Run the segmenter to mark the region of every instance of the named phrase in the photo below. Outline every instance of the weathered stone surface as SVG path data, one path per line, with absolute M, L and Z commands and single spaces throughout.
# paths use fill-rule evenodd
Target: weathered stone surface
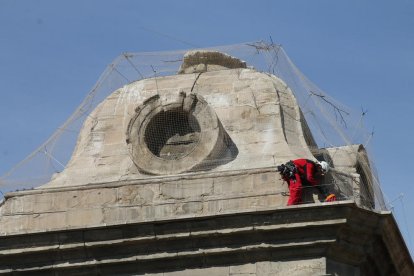
M 309 259 L 293 261 L 273 262 L 258 262 L 256 265 L 257 272 L 256 275 L 275 275 L 280 274 L 296 276 L 309 275 L 322 275 L 326 274 L 325 258 L 320 258 L 318 259 Z
M 278 173 L 273 169 L 259 169 L 221 174 L 210 173 L 199 176 L 164 177 L 160 180 L 144 181 L 135 181 L 131 183 L 103 184 L 83 188 L 69 187 L 63 190 L 57 189 L 27 191 L 23 193 L 11 194 L 2 207 L 0 221 L 2 225 L 0 231 L 3 235 L 42 231 L 44 225 L 49 230 L 58 230 L 70 227 L 86 227 L 158 220 L 186 217 L 210 216 L 216 214 L 258 210 L 285 206 L 287 199 L 287 185 L 282 182 Z M 45 224 L 34 220 L 47 220 L 51 220 Z
M 145 153 L 129 155 L 127 130 L 137 108 L 146 104 L 151 97 L 159 96 L 161 105 L 166 106 L 177 101 L 181 92 L 190 95 L 190 91 L 203 98 L 217 117 L 223 130 L 221 137 L 228 135 L 234 143 L 233 156 L 226 162 L 219 161 L 230 157 L 220 155 L 216 150 L 217 157 L 209 157 L 209 162 L 197 167 L 197 171 L 224 171 L 273 166 L 298 157 L 313 158 L 303 137 L 300 113 L 292 93 L 280 79 L 250 69 L 238 68 L 226 70 L 205 72 L 201 74 L 187 74 L 142 80 L 128 85 L 116 91 L 100 104 L 87 120 L 79 137 L 77 146 L 72 158 L 65 170 L 55 176 L 53 180 L 41 188 L 77 185 L 90 185 L 94 183 L 111 182 L 123 179 L 146 179 L 155 177 L 134 168 L 138 160 L 147 158 Z M 175 170 L 170 166 L 159 164 L 157 172 L 161 173 L 165 169 L 166 174 Z M 194 158 L 173 161 L 184 165 L 196 162 Z M 199 123 L 203 126 L 207 123 L 198 118 Z M 203 143 L 198 144 L 199 148 L 205 147 Z M 107 164 L 118 164 L 118 166 L 107 166 Z M 216 162 L 211 166 L 211 158 Z
M 211 70 L 221 70 L 225 68 L 246 68 L 246 63 L 238 59 L 222 53 L 214 51 L 201 51 L 191 51 L 185 54 L 183 63 L 180 68 L 179 73 L 186 73 L 203 72 L 208 71 L 208 67 Z
M 378 214 L 360 209 L 351 201 L 324 206 L 312 205 L 295 206 L 291 208 L 224 215 L 210 216 L 200 220 L 191 218 L 149 222 L 136 224 L 128 222 L 111 226 L 76 228 L 71 227 L 67 230 L 41 232 L 18 235 L 0 236 L 0 275 L 12 272 L 16 274 L 69 275 L 77 274 L 98 275 L 234 275 L 383 275 L 411 275 L 414 270 L 407 251 L 401 249 L 401 235 L 388 235 L 396 232 L 397 226 L 390 213 Z M 362 222 L 366 220 L 370 222 L 361 228 Z M 372 257 L 381 261 L 372 262 Z
M 257 264 L 251 263 L 247 264 L 233 266 L 230 266 L 229 273 L 229 275 L 258 275 L 256 274 L 257 270 Z

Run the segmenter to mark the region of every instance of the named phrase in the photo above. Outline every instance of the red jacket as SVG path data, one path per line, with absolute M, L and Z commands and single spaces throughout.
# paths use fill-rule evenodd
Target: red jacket
M 301 178 L 308 182 L 310 184 L 314 186 L 318 183 L 318 180 L 314 177 L 316 172 L 315 163 L 310 161 L 311 160 L 303 159 L 297 159 L 292 161 L 295 165 Z

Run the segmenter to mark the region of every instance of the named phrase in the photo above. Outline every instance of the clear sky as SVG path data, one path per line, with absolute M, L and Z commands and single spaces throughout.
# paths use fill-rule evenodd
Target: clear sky
M 26 1 L 16 0 L 0 0 L 0 176 L 40 145 L 62 124 L 81 102 L 105 68 L 115 57 L 124 52 L 163 51 L 241 43 L 272 38 L 274 42 L 282 45 L 289 56 L 304 74 L 326 92 L 341 102 L 354 108 L 367 110 L 367 123 L 375 132 L 372 142 L 375 161 L 385 195 L 395 208 L 395 215 L 407 244 L 413 253 L 414 223 L 414 183 L 412 175 L 414 168 L 414 120 L 413 116 L 414 92 L 414 0 L 351 0 L 343 1 L 321 0 L 285 0 L 225 1 L 221 0 L 187 1 L 133 1 L 73 0 L 69 1 L 49 0 Z

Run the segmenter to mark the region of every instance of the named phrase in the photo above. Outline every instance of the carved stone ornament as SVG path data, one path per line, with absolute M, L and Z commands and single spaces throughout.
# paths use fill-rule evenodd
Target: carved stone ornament
M 228 151 L 228 139 L 214 111 L 201 96 L 180 92 L 176 100 L 168 103 L 163 103 L 160 96 L 156 95 L 148 99 L 140 106 L 136 108 L 136 113 L 129 124 L 127 132 L 127 141 L 132 159 L 135 164 L 142 172 L 160 175 L 181 173 L 205 165 L 209 167 L 216 157 L 218 162 L 221 158 L 220 152 Z

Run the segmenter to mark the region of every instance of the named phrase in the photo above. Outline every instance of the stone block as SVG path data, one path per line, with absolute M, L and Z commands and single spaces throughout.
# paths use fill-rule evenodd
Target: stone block
M 300 276 L 305 275 L 326 275 L 326 265 L 325 258 L 320 258 L 318 259 L 307 259 L 290 261 L 268 262 L 259 262 L 256 264 L 257 270 L 257 275 L 263 276 L 278 275 Z
M 95 226 L 102 225 L 103 220 L 104 218 L 103 214 L 103 210 L 101 208 L 97 207 L 98 208 L 90 209 L 82 209 L 70 210 L 66 212 L 66 226 L 69 227 L 86 227 L 86 226 L 90 227 Z
M 244 105 L 249 105 L 254 106 L 255 104 L 253 92 L 251 90 L 249 85 L 243 85 L 243 90 L 238 92 L 237 95 L 237 105 L 241 106 Z
M 236 265 L 234 266 L 230 266 L 230 271 L 229 271 L 231 276 L 242 275 L 256 275 L 256 264 L 254 263 L 249 263 L 247 264 Z
M 24 209 L 23 203 L 25 202 L 22 197 L 15 197 L 7 199 L 1 207 L 1 215 L 4 216 L 15 214 L 23 213 Z M 26 207 L 31 212 L 33 208 L 31 203 L 30 205 Z
M 242 174 L 244 175 L 239 175 L 227 177 L 219 177 L 214 180 L 214 195 L 223 196 L 238 194 L 243 194 L 248 193 L 253 191 L 253 176 L 248 174 Z
M 147 184 L 145 185 L 132 185 L 122 186 L 117 189 L 117 205 L 122 206 L 139 205 L 148 204 L 152 204 L 155 198 L 158 198 L 160 191 L 159 184 Z
M 33 202 L 33 206 L 30 207 L 34 213 L 42 213 L 47 212 L 56 211 L 55 204 L 55 200 L 54 193 L 50 194 L 51 193 L 47 193 L 45 194 L 36 194 L 25 196 L 26 200 L 24 201 Z M 29 204 L 23 204 L 27 206 Z
M 67 227 L 65 216 L 65 213 L 61 212 L 55 212 L 53 213 L 47 213 L 33 214 L 30 218 L 29 220 L 30 224 L 28 228 L 29 231 L 46 231 L 50 230 L 63 229 Z
M 270 116 L 261 114 L 255 118 L 253 119 L 254 127 L 254 131 L 257 132 L 265 131 L 276 130 L 277 127 L 279 123 L 279 119 L 278 121 L 274 116 Z M 272 141 L 267 141 L 270 142 L 274 142 Z
M 116 189 L 112 188 L 99 188 L 101 189 L 97 189 L 85 190 L 78 193 L 79 202 L 81 207 L 88 208 L 101 208 L 107 206 L 113 205 L 116 201 L 117 192 Z
M 271 104 L 269 103 L 277 104 L 280 102 L 279 101 L 273 87 L 265 87 L 261 88 L 258 92 L 255 91 L 257 91 L 254 86 L 253 89 L 255 89 L 254 96 L 256 105 L 261 106 L 265 104 Z
M 230 106 L 235 105 L 236 101 L 237 101 L 236 96 L 237 95 L 229 93 L 225 94 L 221 94 L 217 93 L 216 94 L 206 95 L 204 97 L 207 102 L 212 105 L 216 108 L 222 107 L 226 107 Z
M 109 131 L 109 130 L 105 132 L 105 138 L 104 142 L 106 146 L 107 145 L 125 143 L 126 139 L 125 131 L 122 129 L 115 129 Z
M 124 140 L 119 143 L 111 144 L 105 144 L 104 147 L 102 155 L 104 156 L 119 155 L 128 155 L 129 153 L 128 148 L 126 145 L 125 141 Z
M 180 203 L 176 204 L 176 206 L 175 213 L 180 216 L 181 215 L 193 215 L 193 216 L 201 214 L 203 210 L 203 202 L 199 201 L 193 201 L 191 202 Z
M 247 92 L 251 92 L 252 90 L 251 86 L 252 86 L 251 82 L 248 80 L 238 79 L 238 80 L 233 82 L 233 89 L 235 93 Z
M 81 205 L 81 202 L 80 202 L 82 191 L 68 191 L 64 192 L 58 192 L 53 194 L 53 195 L 49 194 L 50 196 L 54 198 L 54 210 L 57 211 L 64 211 L 68 209 L 75 208 Z
M 216 214 L 220 213 L 222 209 L 221 202 L 218 200 L 209 200 L 203 202 L 203 215 L 209 215 Z
M 241 198 L 231 198 L 223 200 L 220 200 L 220 212 L 222 213 L 226 213 L 239 212 L 242 210 L 244 211 L 255 210 L 261 199 L 260 197 L 243 197 Z
M 141 211 L 142 209 L 141 217 L 142 221 L 148 221 L 161 220 L 169 218 L 175 218 L 176 216 L 176 205 L 173 203 L 167 203 L 165 204 L 161 204 L 153 206 L 149 205 L 150 206 L 142 206 Z
M 219 108 L 215 109 L 217 115 L 220 119 L 223 124 L 225 123 L 229 124 L 230 123 L 234 123 L 240 120 L 249 120 L 253 118 L 259 114 L 257 109 L 255 105 L 253 104 L 254 105 L 232 106 Z M 239 118 L 235 121 L 234 119 L 235 117 Z
M 178 85 L 181 88 L 191 88 L 197 76 L 197 74 L 193 74 L 191 75 L 183 75 L 157 78 L 157 83 L 155 83 L 155 79 L 150 80 L 150 79 L 146 80 L 144 90 L 153 90 L 157 88 L 158 85 L 158 89 L 166 89 L 177 88 Z M 179 81 L 176 81 L 178 77 Z
M 123 125 L 118 122 L 122 121 L 122 117 L 118 116 L 114 116 L 113 114 L 102 114 L 103 111 L 100 111 L 99 121 L 98 118 L 94 120 L 91 126 L 91 131 L 99 133 L 102 132 L 112 131 L 121 130 Z M 112 110 L 111 113 L 113 112 Z
M 85 174 L 86 171 L 87 173 L 87 169 L 91 170 L 90 169 L 95 167 L 94 160 L 93 156 L 88 156 L 88 153 L 82 152 L 76 152 L 77 155 L 73 157 L 72 158 L 69 162 L 64 171 L 57 174 L 57 178 L 64 176 L 66 177 L 69 176 L 67 175 L 72 176 L 71 174 L 74 170 L 79 171 L 80 174 Z M 76 160 L 76 165 L 73 163 L 73 158 L 77 159 Z M 80 168 L 77 167 L 80 166 Z
M 0 223 L 1 225 L 0 232 L 2 235 L 19 234 L 24 233 L 30 230 L 31 222 L 31 215 L 15 215 L 11 216 L 4 216 L 0 217 Z
M 261 210 L 265 209 L 274 208 L 274 207 L 279 208 L 285 206 L 287 202 L 288 196 L 280 193 L 277 193 L 279 194 L 262 196 L 255 206 L 256 210 Z
M 267 115 L 280 116 L 280 107 L 278 104 L 274 103 L 266 103 L 259 106 L 259 111 L 261 115 Z
M 259 132 L 251 130 L 246 131 L 238 132 L 233 135 L 230 131 L 230 134 L 234 141 L 237 146 L 247 144 L 261 144 L 264 148 L 269 144 L 277 143 L 280 148 L 287 148 L 284 142 L 283 144 L 284 136 L 283 132 L 279 129 L 275 128 L 270 128 Z M 254 153 L 248 153 L 253 155 Z
M 119 97 L 119 94 L 118 97 L 108 97 L 107 100 L 98 105 L 99 106 L 95 109 L 98 110 L 99 110 L 100 115 L 110 117 L 114 116 L 115 111 Z
M 103 155 L 99 157 L 94 159 L 94 164 L 95 162 L 96 167 L 100 172 L 98 176 L 99 177 L 104 173 L 116 175 L 120 173 L 119 164 L 123 163 L 126 160 L 130 161 L 130 155 L 128 154 L 118 154 L 116 155 Z M 108 164 L 118 164 L 115 166 L 108 166 Z M 103 175 L 102 175 L 102 179 L 104 179 Z
M 171 104 L 177 102 L 177 100 L 180 100 L 180 91 L 182 91 L 182 89 L 178 88 L 170 88 L 162 90 L 158 90 L 158 94 L 160 95 L 160 100 L 161 104 L 165 106 L 169 104 Z
M 237 75 L 238 75 L 237 71 L 231 70 L 225 70 L 221 71 L 204 73 L 200 76 L 197 82 L 197 85 L 204 87 L 211 85 L 219 86 L 228 85 L 232 84 L 236 79 L 237 81 Z
M 213 192 L 213 178 L 200 178 L 202 179 L 185 180 L 173 182 L 161 183 L 160 186 L 160 196 L 165 199 L 174 199 L 195 198 L 199 198 L 203 196 L 211 195 Z
M 125 207 L 121 207 L 117 206 L 117 207 L 108 208 L 104 208 L 103 211 L 103 223 L 107 224 L 108 225 L 129 223 L 143 221 L 142 214 L 142 207 L 137 206 Z
M 253 189 L 256 193 L 267 194 L 273 194 L 283 192 L 288 190 L 287 184 L 281 179 L 280 174 L 275 171 L 274 172 L 270 172 L 258 174 L 255 174 L 251 177 L 253 177 Z

